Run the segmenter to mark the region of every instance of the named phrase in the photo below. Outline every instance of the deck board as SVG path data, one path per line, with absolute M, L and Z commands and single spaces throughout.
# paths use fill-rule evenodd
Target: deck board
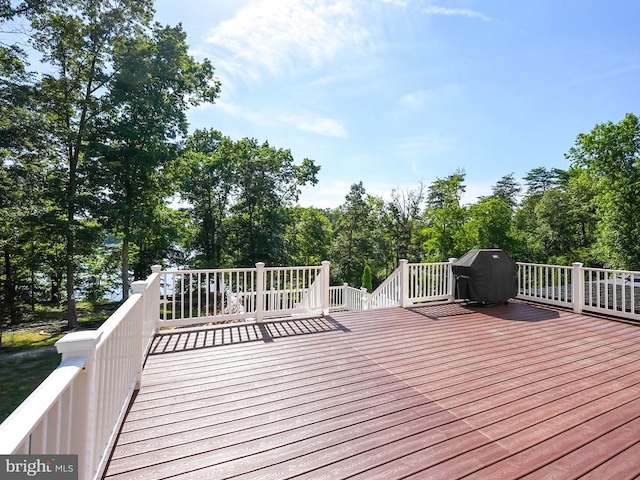
M 171 331 L 156 337 L 145 366 L 141 388 L 124 423 L 105 476 L 109 479 L 218 478 L 275 479 L 291 478 L 416 478 L 579 478 L 635 477 L 640 470 L 640 326 L 516 301 L 505 305 L 484 308 L 452 304 L 358 312 L 341 312 L 320 319 L 294 319 L 257 325 L 232 324 L 221 327 Z

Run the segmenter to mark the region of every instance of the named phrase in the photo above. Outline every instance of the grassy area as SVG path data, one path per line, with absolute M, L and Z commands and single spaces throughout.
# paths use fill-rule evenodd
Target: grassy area
M 60 308 L 48 308 L 38 307 L 34 316 L 16 326 L 5 325 L 2 336 L 2 342 L 0 346 L 0 353 L 35 349 L 40 347 L 52 345 L 67 332 L 65 314 Z M 85 302 L 79 302 L 77 308 L 79 329 L 94 329 L 100 326 L 117 308 L 118 304 L 112 303 L 103 303 L 93 304 Z
M 4 421 L 15 408 L 55 369 L 60 362 L 60 355 L 57 354 L 54 349 L 46 349 L 46 351 L 35 356 L 22 357 L 11 360 L 2 359 L 0 365 L 0 422 Z
M 52 347 L 56 341 L 67 333 L 64 312 L 58 309 L 38 309 L 33 317 L 17 326 L 5 327 L 2 336 L 2 344 L 0 350 L 0 423 L 56 368 L 60 361 L 60 356 Z M 96 329 L 117 309 L 117 304 L 100 304 L 78 303 L 78 317 L 79 329 Z
M 44 330 L 18 330 L 3 333 L 2 340 L 3 352 L 8 351 L 29 350 L 52 345 L 65 334 L 61 331 L 47 332 Z

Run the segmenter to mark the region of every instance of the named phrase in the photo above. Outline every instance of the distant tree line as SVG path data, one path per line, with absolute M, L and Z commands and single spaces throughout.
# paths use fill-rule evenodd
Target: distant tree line
M 190 106 L 215 101 L 221 89 L 210 63 L 190 57 L 183 28 L 154 24 L 152 0 L 49 1 L 45 2 L 0 2 L 0 27 L 15 28 L 17 18 L 28 25 L 27 44 L 43 58 L 41 72 L 30 72 L 27 53 L 17 44 L 0 46 L 0 245 L 1 319 L 16 323 L 40 304 L 66 305 L 69 327 L 76 325 L 75 297 L 97 301 L 116 283 L 126 297 L 131 280 L 145 278 L 153 264 L 198 268 L 253 266 L 258 260 L 274 266 L 319 264 L 324 259 L 332 261 L 332 282 L 375 288 L 405 258 L 413 262 L 432 262 L 460 256 L 472 248 L 503 248 L 518 261 L 567 264 L 577 260 L 593 266 L 640 270 L 640 123 L 632 113 L 618 123 L 606 122 L 577 137 L 567 154 L 568 169 L 535 168 L 518 181 L 512 172 L 497 180 L 489 195 L 463 205 L 466 175 L 462 169 L 412 189 L 391 191 L 390 201 L 368 194 L 362 182 L 353 184 L 342 205 L 332 210 L 297 206 L 301 186 L 316 184 L 319 166 L 308 158 L 296 163 L 290 151 L 250 138 L 234 140 L 211 128 L 189 132 L 185 114 Z

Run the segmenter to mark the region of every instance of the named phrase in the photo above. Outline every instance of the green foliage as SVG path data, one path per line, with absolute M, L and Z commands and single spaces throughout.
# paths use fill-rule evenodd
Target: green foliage
M 574 145 L 570 150 L 567 156 L 575 165 L 585 167 L 597 182 L 600 188 L 596 199 L 598 221 L 596 247 L 597 254 L 609 268 L 640 270 L 640 215 L 640 143 L 640 118 L 630 113 L 618 123 L 609 122 L 597 125 L 587 134 L 579 134 Z
M 409 190 L 403 191 L 393 190 L 391 194 L 391 200 L 385 207 L 385 214 L 383 218 L 384 227 L 389 238 L 390 247 L 394 257 L 390 259 L 394 269 L 398 265 L 400 259 L 406 259 L 413 262 L 419 262 L 423 256 L 422 245 L 424 241 L 423 234 L 425 223 L 424 215 L 425 193 L 425 186 L 421 183 L 416 190 Z
M 254 139 L 244 139 L 237 142 L 233 161 L 235 174 L 234 202 L 230 207 L 230 233 L 228 240 L 238 266 L 252 266 L 261 261 L 271 265 L 279 265 L 287 261 L 285 254 L 284 235 L 289 220 L 285 209 L 297 201 L 300 192 L 299 187 L 308 183 L 315 184 L 318 170 L 313 161 L 305 159 L 300 165 L 296 165 L 289 150 L 272 148 L 267 142 L 260 144 Z
M 59 209 L 64 212 L 65 260 L 66 291 L 69 328 L 77 325 L 75 302 L 75 279 L 81 253 L 78 249 L 80 245 L 89 245 L 80 238 L 82 220 L 89 218 L 91 208 L 100 190 L 95 182 L 87 180 L 87 169 L 91 159 L 91 151 L 87 149 L 88 141 L 104 136 L 105 124 L 112 115 L 111 102 L 106 101 L 116 82 L 118 64 L 117 47 L 149 26 L 153 13 L 152 0 L 98 0 L 89 2 L 56 0 L 42 3 L 40 8 L 29 13 L 29 19 L 34 33 L 30 36 L 30 44 L 39 53 L 46 64 L 38 86 L 42 112 L 46 118 L 48 139 L 52 146 L 52 160 L 65 174 L 61 188 L 63 194 L 57 197 Z
M 383 241 L 380 235 L 373 235 L 381 215 L 381 202 L 366 193 L 363 184 L 360 182 L 352 185 L 343 205 L 337 210 L 334 230 L 335 234 L 329 255 L 332 263 L 332 276 L 335 281 L 348 283 L 354 286 L 360 285 L 363 266 L 376 261 L 377 241 Z
M 504 176 L 492 187 L 492 196 L 504 200 L 512 210 L 516 208 L 518 204 L 518 198 L 522 188 L 515 178 L 514 173 L 509 174 Z
M 469 219 L 467 225 L 468 238 L 472 243 L 471 248 L 501 248 L 508 252 L 513 252 L 512 226 L 513 220 L 512 204 L 507 199 L 502 196 L 492 196 L 483 198 L 469 208 Z
M 288 262 L 292 265 L 319 265 L 322 261 L 327 259 L 333 235 L 333 229 L 329 219 L 324 211 L 314 208 L 293 207 L 288 210 L 289 221 L 285 235 L 285 243 L 288 254 Z
M 361 284 L 369 293 L 373 292 L 372 275 L 370 266 L 367 264 L 365 264 L 362 276 L 362 280 Z
M 156 240 L 152 227 L 161 232 L 164 226 L 161 221 L 165 200 L 171 193 L 172 187 L 165 173 L 171 161 L 178 155 L 175 141 L 187 136 L 186 110 L 204 101 L 213 102 L 219 93 L 219 84 L 213 77 L 213 68 L 207 60 L 199 63 L 187 54 L 186 36 L 181 26 L 169 27 L 155 25 L 149 33 L 141 31 L 117 41 L 113 52 L 115 73 L 112 88 L 105 97 L 105 111 L 110 113 L 91 144 L 94 161 L 88 166 L 90 178 L 103 192 L 100 208 L 106 225 L 121 235 L 122 260 L 121 277 L 123 297 L 127 298 L 129 287 L 129 250 L 133 241 L 144 242 L 148 245 L 147 236 L 133 235 L 141 229 Z M 139 254 L 146 246 L 135 245 Z M 141 274 L 139 265 L 134 273 Z
M 425 239 L 423 247 L 427 261 L 445 261 L 449 258 L 462 256 L 470 247 L 471 243 L 464 230 L 464 226 L 467 221 L 468 213 L 467 208 L 460 204 L 461 197 L 466 188 L 464 184 L 465 174 L 464 170 L 459 170 L 443 179 L 438 179 L 430 185 L 427 200 L 427 209 L 425 214 L 426 226 L 423 231 Z
M 560 170 L 556 169 L 549 169 L 545 167 L 537 167 L 528 172 L 524 177 L 525 183 L 527 187 L 526 195 L 530 197 L 543 194 L 548 188 L 552 188 L 558 184 Z
M 291 218 L 290 209 L 297 202 L 301 185 L 316 183 L 316 175 L 319 169 L 312 160 L 304 159 L 301 164 L 295 164 L 290 150 L 272 148 L 267 142 L 260 144 L 254 139 L 246 138 L 235 142 L 214 130 L 196 132 L 188 139 L 186 151 L 181 157 L 177 171 L 180 176 L 180 194 L 190 205 L 188 209 L 195 230 L 191 240 L 196 253 L 195 264 L 211 267 L 221 266 L 227 262 L 231 266 L 251 266 L 260 261 L 273 265 L 285 265 L 300 254 L 287 246 L 287 237 L 291 238 L 291 223 L 302 219 Z M 302 256 L 310 256 L 314 247 L 303 247 Z

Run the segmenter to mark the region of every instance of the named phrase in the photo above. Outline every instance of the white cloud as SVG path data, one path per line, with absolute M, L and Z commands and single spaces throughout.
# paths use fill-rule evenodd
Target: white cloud
M 290 127 L 324 136 L 337 137 L 347 137 L 347 131 L 343 124 L 339 120 L 328 118 L 312 113 L 307 112 L 292 114 L 284 114 L 271 111 L 267 112 L 254 111 L 228 101 L 219 100 L 215 105 L 229 115 L 246 120 L 256 125 L 264 127 L 274 127 L 285 126 Z
M 335 119 L 325 118 L 312 114 L 302 114 L 300 115 L 293 115 L 281 116 L 280 118 L 283 122 L 300 130 L 306 131 L 326 136 L 337 137 L 347 137 L 347 130 L 341 122 Z
M 257 80 L 266 73 L 276 77 L 286 71 L 295 72 L 322 67 L 341 54 L 362 46 L 370 34 L 360 21 L 359 0 L 256 0 L 244 7 L 231 19 L 220 23 L 204 41 L 215 48 L 216 54 L 212 60 L 216 67 L 242 79 Z
M 408 2 L 404 0 L 381 0 L 382 3 L 386 3 L 401 7 L 406 7 L 408 4 Z
M 436 102 L 448 102 L 460 99 L 463 93 L 463 89 L 462 85 L 455 83 L 450 83 L 429 90 L 421 89 L 408 93 L 402 96 L 399 101 L 401 105 L 411 108 L 419 108 L 426 104 L 432 104 Z
M 479 12 L 470 9 L 450 8 L 432 5 L 422 10 L 422 12 L 431 15 L 459 16 L 462 16 L 470 18 L 476 18 L 487 22 L 491 21 L 491 18 Z
M 219 108 L 224 111 L 228 115 L 246 120 L 253 124 L 265 127 L 270 126 L 275 126 L 277 122 L 274 121 L 274 116 L 271 114 L 263 114 L 246 108 L 231 102 L 220 100 L 213 106 L 208 108 Z

